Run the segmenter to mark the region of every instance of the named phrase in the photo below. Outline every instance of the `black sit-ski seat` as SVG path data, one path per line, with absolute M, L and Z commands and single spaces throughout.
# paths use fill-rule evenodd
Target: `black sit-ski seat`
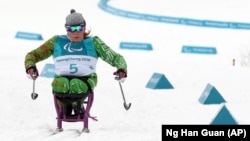
M 94 94 L 93 90 L 91 90 L 86 93 L 80 94 L 69 94 L 59 93 L 53 92 L 54 97 L 54 101 L 55 107 L 57 114 L 57 130 L 59 131 L 63 131 L 62 124 L 63 120 L 65 122 L 83 122 L 83 127 L 82 131 L 85 132 L 89 132 L 88 123 L 88 119 L 90 118 L 97 121 L 96 117 L 91 117 L 90 114 L 90 110 L 93 103 L 94 98 Z M 72 103 L 76 104 L 72 107 Z M 84 101 L 84 103 L 81 102 Z

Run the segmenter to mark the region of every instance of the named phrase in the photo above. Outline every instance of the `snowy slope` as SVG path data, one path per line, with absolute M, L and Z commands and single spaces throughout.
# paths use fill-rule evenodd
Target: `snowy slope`
M 232 30 L 183 26 L 177 25 L 151 22 L 128 19 L 107 13 L 97 7 L 99 0 L 87 0 L 61 1 L 57 0 L 29 1 L 8 0 L 0 2 L 1 28 L 0 26 L 1 56 L 1 94 L 2 100 L 0 104 L 0 140 L 11 141 L 37 140 L 56 141 L 82 140 L 95 141 L 100 140 L 119 141 L 157 141 L 161 139 L 161 124 L 209 124 L 223 105 L 204 105 L 197 101 L 208 83 L 215 86 L 226 100 L 226 106 L 239 124 L 250 124 L 250 113 L 248 109 L 250 105 L 249 85 L 250 75 L 250 68 L 240 66 L 240 51 L 250 47 L 250 32 L 246 30 Z M 63 123 L 65 132 L 53 136 L 49 136 L 56 126 L 56 116 L 50 84 L 52 79 L 41 77 L 36 81 L 36 91 L 39 95 L 38 99 L 34 101 L 29 97 L 32 91 L 32 81 L 27 78 L 24 69 L 24 57 L 27 52 L 39 46 L 44 41 L 34 41 L 14 39 L 16 31 L 23 31 L 41 33 L 45 40 L 56 34 L 64 34 L 64 19 L 72 7 L 83 14 L 94 35 L 98 35 L 115 50 L 121 53 L 126 58 L 128 65 L 128 78 L 123 84 L 123 88 L 127 102 L 131 102 L 132 106 L 127 112 L 124 108 L 122 96 L 118 83 L 113 78 L 114 68 L 100 60 L 96 70 L 99 75 L 99 82 L 95 92 L 95 99 L 90 115 L 97 116 L 98 122 L 90 120 L 89 126 L 91 133 L 79 135 L 74 131 L 82 129 L 82 123 Z M 161 0 L 151 1 L 146 4 L 141 0 L 134 1 L 122 0 L 111 0 L 110 5 L 119 8 L 138 12 L 180 17 L 179 16 L 202 19 L 211 19 L 223 21 L 227 20 L 249 22 L 250 20 L 245 13 L 249 12 L 246 0 L 236 1 L 220 1 L 225 5 L 222 10 L 217 1 L 207 1 L 199 7 L 191 4 L 182 14 L 183 8 L 178 2 Z M 175 89 L 161 90 L 153 90 L 145 87 L 150 78 L 154 72 L 163 73 L 173 85 Z M 194 45 L 215 46 L 218 51 L 218 55 L 205 55 L 181 54 L 182 45 Z M 144 42 L 153 44 L 153 51 L 135 51 L 118 49 L 121 41 Z M 49 59 L 37 64 L 41 72 L 45 63 L 51 63 L 53 59 Z M 236 66 L 232 66 L 232 58 L 236 58 Z M 189 0 L 188 4 L 198 2 L 198 0 Z

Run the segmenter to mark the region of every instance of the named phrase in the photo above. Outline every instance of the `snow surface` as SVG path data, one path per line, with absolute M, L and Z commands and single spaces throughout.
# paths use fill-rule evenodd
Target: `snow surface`
M 194 27 L 143 21 L 132 19 L 128 19 L 107 13 L 98 7 L 99 0 L 42 0 L 38 1 L 24 0 L 2 0 L 0 4 L 1 26 L 0 25 L 1 71 L 0 76 L 1 80 L 0 125 L 0 141 L 43 141 L 71 141 L 76 140 L 96 141 L 100 140 L 109 141 L 161 141 L 161 124 L 210 124 L 224 104 L 239 124 L 250 124 L 250 96 L 249 92 L 250 68 L 246 66 L 241 66 L 241 56 L 248 53 L 250 45 L 250 30 L 242 30 Z M 128 64 L 128 79 L 122 84 L 127 103 L 132 103 L 131 107 L 127 112 L 123 106 L 123 101 L 118 82 L 114 80 L 112 74 L 116 69 L 99 59 L 97 70 L 99 81 L 95 91 L 95 100 L 91 112 L 91 116 L 97 116 L 98 122 L 89 120 L 90 133 L 77 136 L 76 130 L 82 130 L 82 122 L 71 123 L 63 122 L 65 132 L 53 136 L 49 136 L 56 127 L 56 116 L 50 84 L 52 79 L 43 77 L 37 78 L 35 90 L 39 95 L 38 99 L 32 100 L 30 96 L 32 92 L 32 81 L 27 78 L 24 67 L 24 58 L 27 52 L 39 46 L 45 41 L 35 41 L 15 39 L 15 35 L 17 31 L 41 33 L 45 40 L 56 34 L 65 34 L 64 24 L 66 16 L 72 7 L 83 14 L 93 35 L 97 35 L 116 51 L 124 55 Z M 143 13 L 200 19 L 209 19 L 223 21 L 250 22 L 248 0 L 223 0 L 219 2 L 214 0 L 204 1 L 195 0 L 181 1 L 151 0 L 146 2 L 142 0 L 110 0 L 109 4 L 115 7 Z M 213 85 L 225 99 L 227 103 L 207 105 L 201 104 L 198 100 L 208 83 Z M 168 89 L 158 90 L 146 88 L 147 83 L 155 72 L 164 74 L 174 87 L 174 89 Z M 212 55 L 182 54 L 181 49 L 183 45 L 196 45 L 213 46 L 217 48 L 218 54 Z M 151 43 L 153 47 L 152 51 L 118 49 L 120 41 L 141 42 Z M 52 63 L 52 59 L 50 58 L 37 64 L 40 73 L 46 63 Z M 236 58 L 236 66 L 232 65 L 232 58 Z

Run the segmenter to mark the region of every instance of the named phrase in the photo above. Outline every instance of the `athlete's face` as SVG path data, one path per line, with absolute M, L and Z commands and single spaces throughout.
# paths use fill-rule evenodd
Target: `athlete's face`
M 83 40 L 84 36 L 84 34 L 85 26 L 81 25 L 77 25 L 75 26 L 66 26 L 67 34 L 72 41 L 75 42 L 79 42 Z

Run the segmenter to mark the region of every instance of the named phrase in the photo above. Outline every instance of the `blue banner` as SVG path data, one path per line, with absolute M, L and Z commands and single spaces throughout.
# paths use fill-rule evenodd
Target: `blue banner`
M 110 0 L 101 0 L 98 5 L 101 9 L 109 13 L 127 18 L 131 18 L 134 19 L 151 21 L 158 22 L 174 24 L 178 24 L 192 26 L 206 27 L 217 28 L 237 29 L 239 29 L 250 30 L 250 23 L 241 23 L 229 21 L 222 21 L 204 20 L 194 19 L 179 17 L 174 17 L 164 16 L 154 15 L 139 13 L 128 11 L 123 10 L 112 7 L 108 5 L 108 1 Z

